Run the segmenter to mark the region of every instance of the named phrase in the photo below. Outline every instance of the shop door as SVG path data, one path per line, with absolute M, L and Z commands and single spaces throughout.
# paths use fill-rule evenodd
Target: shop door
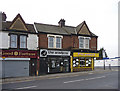
M 29 75 L 31 76 L 35 76 L 36 74 L 37 62 L 37 60 L 35 59 L 31 59 L 29 63 Z
M 39 68 L 40 75 L 47 74 L 48 72 L 48 65 L 46 61 L 46 60 L 41 59 L 40 62 L 40 70 Z
M 63 72 L 69 72 L 69 68 L 70 64 L 69 59 L 64 59 L 64 63 L 63 68 L 64 68 Z

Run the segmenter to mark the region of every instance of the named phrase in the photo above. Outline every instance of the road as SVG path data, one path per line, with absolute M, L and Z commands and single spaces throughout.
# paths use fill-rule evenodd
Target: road
M 37 80 L 33 80 L 20 82 L 10 83 L 6 83 L 2 85 L 3 89 L 11 90 L 12 89 L 17 89 L 15 90 L 22 89 L 118 89 L 118 71 L 116 70 L 112 71 L 98 72 L 94 73 L 96 72 L 91 72 L 84 74 L 80 75 L 82 74 L 73 75 L 62 77 L 56 76 L 58 77 L 50 77 L 45 79 Z

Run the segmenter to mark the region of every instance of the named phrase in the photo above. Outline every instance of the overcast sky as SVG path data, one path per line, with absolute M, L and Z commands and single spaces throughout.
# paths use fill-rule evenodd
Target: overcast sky
M 0 7 L 0 11 L 5 12 L 7 15 L 7 19 L 8 21 L 12 21 L 17 14 L 20 13 L 27 24 L 28 23 L 33 23 L 35 22 L 49 24 L 57 25 L 59 20 L 63 17 L 66 21 L 66 25 L 71 26 L 76 26 L 85 20 L 91 32 L 92 32 L 98 36 L 98 50 L 103 47 L 105 48 L 107 53 L 110 58 L 113 57 L 117 57 L 118 55 L 118 4 L 119 0 L 1 0 L 0 3 L 1 3 Z

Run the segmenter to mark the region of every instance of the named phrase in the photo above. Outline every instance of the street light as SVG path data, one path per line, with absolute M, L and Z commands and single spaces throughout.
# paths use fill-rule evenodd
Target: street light
M 103 49 L 102 51 L 104 63 L 104 71 L 105 69 L 105 58 L 106 58 L 105 54 L 105 50 Z
M 3 72 L 3 76 L 5 79 L 5 57 L 2 57 L 3 61 L 2 60 L 3 64 L 2 66 Z

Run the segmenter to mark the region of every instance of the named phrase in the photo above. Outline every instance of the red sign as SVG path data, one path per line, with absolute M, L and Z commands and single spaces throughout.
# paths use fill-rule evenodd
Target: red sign
M 33 51 L 25 50 L 1 50 L 0 52 L 0 56 L 4 57 L 17 58 L 37 58 L 37 51 Z

